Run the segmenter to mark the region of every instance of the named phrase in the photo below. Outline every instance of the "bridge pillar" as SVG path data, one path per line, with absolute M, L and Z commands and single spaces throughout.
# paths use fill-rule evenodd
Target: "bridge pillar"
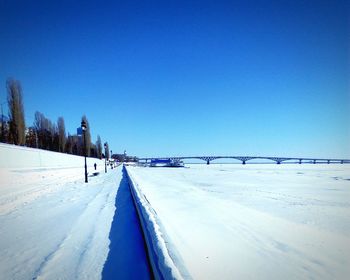
M 339 163 L 343 164 L 344 162 L 344 160 L 340 160 L 342 161 Z
M 245 159 L 244 161 L 243 159 L 242 164 L 245 165 L 246 163 Z
M 281 164 L 281 161 L 276 161 L 277 164 Z
M 330 160 L 327 160 L 327 164 L 330 164 Z
M 302 163 L 302 159 L 299 159 L 299 164 L 301 164 Z
M 211 164 L 210 163 L 210 160 L 208 158 L 207 160 L 207 165 Z
M 316 164 L 316 160 L 313 160 L 313 164 Z

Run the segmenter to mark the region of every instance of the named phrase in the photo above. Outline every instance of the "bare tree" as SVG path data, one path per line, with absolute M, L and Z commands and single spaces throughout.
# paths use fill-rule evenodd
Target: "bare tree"
M 5 118 L 3 111 L 3 105 L 6 103 L 4 102 L 0 104 L 1 108 L 1 127 L 0 142 L 2 142 L 6 143 L 7 141 L 8 128 L 6 127 L 8 126 L 7 121 L 5 121 L 6 116 Z
M 45 136 L 44 132 L 45 120 L 45 116 L 40 112 L 36 111 L 35 113 L 34 122 L 33 126 L 36 132 L 36 134 L 38 138 L 38 148 L 43 149 L 45 146 Z
M 3 115 L 2 114 L 1 120 L 1 124 L 0 122 L 1 128 L 0 142 L 7 143 L 8 143 L 9 126 L 8 118 Z
M 44 149 L 54 151 L 59 151 L 59 131 L 57 126 L 52 121 L 47 118 L 41 113 L 37 111 L 35 114 L 34 124 L 33 125 L 35 129 L 37 137 L 38 137 L 38 146 L 40 149 Z
M 101 159 L 102 157 L 102 144 L 100 136 L 98 134 L 96 144 L 97 154 L 97 158 Z
M 83 153 L 82 143 L 81 139 L 82 138 L 77 135 L 70 135 L 68 132 L 68 135 L 65 148 L 67 153 L 77 155 L 82 155 Z
M 38 148 L 38 140 L 35 128 L 34 127 L 30 127 L 27 129 L 26 138 L 26 145 L 27 147 Z
M 65 151 L 66 140 L 65 123 L 63 117 L 59 117 L 57 122 L 58 130 L 58 140 L 59 152 L 60 152 L 64 153 Z
M 91 143 L 90 150 L 90 156 L 96 158 L 97 156 L 97 149 L 95 144 Z
M 52 143 L 50 149 L 52 151 L 60 152 L 59 151 L 59 135 L 58 126 L 56 124 L 52 123 L 51 130 L 51 139 Z
M 68 135 L 66 141 L 65 149 L 66 153 L 71 154 L 73 153 L 73 142 L 72 137 L 68 132 Z
M 8 94 L 7 101 L 8 99 L 9 117 L 10 129 L 9 133 L 10 143 L 14 143 L 16 145 L 25 145 L 25 128 L 24 111 L 22 97 L 22 91 L 21 87 L 20 82 L 12 79 L 7 79 L 7 90 Z

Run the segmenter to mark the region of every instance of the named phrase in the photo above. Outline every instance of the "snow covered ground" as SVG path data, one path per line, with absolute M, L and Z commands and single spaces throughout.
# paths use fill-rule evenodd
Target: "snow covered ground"
M 150 272 L 144 248 L 144 243 L 130 193 L 127 180 L 121 166 L 104 173 L 104 162 L 88 159 L 89 171 L 89 184 L 84 183 L 83 158 L 51 152 L 5 145 L 0 145 L 0 156 L 2 164 L 0 170 L 0 279 L 131 279 L 149 279 Z M 98 176 L 92 176 L 94 162 L 98 162 Z M 6 169 L 6 157 L 9 164 Z
M 164 255 L 170 257 L 182 277 L 198 279 L 349 279 L 350 271 L 350 165 L 274 165 L 258 164 L 244 165 L 192 165 L 188 168 L 171 169 L 163 168 L 127 167 L 135 188 L 144 198 L 144 206 L 153 222 L 156 236 Z
M 244 165 L 192 165 L 186 169 L 127 167 L 141 205 L 148 216 L 149 236 L 158 248 L 158 262 L 171 272 L 167 276 L 176 278 L 211 279 L 347 279 L 350 274 L 350 165 L 296 165 L 286 164 L 276 165 L 258 164 Z M 83 159 L 79 157 L 0 144 L 0 279 L 150 279 L 150 272 L 143 239 L 129 189 L 128 179 L 121 166 L 104 173 L 104 162 L 88 159 L 89 183 L 84 184 Z M 99 175 L 93 176 L 93 162 L 97 162 Z

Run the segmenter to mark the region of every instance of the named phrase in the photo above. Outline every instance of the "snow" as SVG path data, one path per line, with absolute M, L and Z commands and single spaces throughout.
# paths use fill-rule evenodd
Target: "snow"
M 245 165 L 233 164 L 191 165 L 187 168 L 154 168 L 126 166 L 128 176 L 121 166 L 104 173 L 104 161 L 88 158 L 89 184 L 84 183 L 83 157 L 74 156 L 4 144 L 0 144 L 0 279 L 151 279 L 145 244 L 139 224 L 141 219 L 152 265 L 159 278 L 192 279 L 347 279 L 350 274 L 350 165 L 288 164 L 249 164 Z M 95 161 L 97 165 L 98 176 L 93 176 Z M 127 180 L 131 181 L 131 194 Z
M 132 177 L 129 173 L 128 176 L 130 182 L 130 186 L 135 203 L 141 222 L 146 241 L 147 246 L 154 275 L 156 279 L 179 279 L 184 277 L 182 276 L 188 276 L 188 274 L 181 274 L 177 267 L 180 263 L 178 262 L 170 256 L 165 243 L 166 241 L 163 237 L 161 226 L 161 222 L 157 219 L 157 215 L 145 196 L 140 191 L 137 184 L 135 184 Z
M 35 168 L 58 168 L 62 167 L 66 168 L 71 167 L 81 167 L 83 157 L 37 149 L 18 146 L 8 144 L 0 143 L 0 151 L 1 155 L 0 160 L 0 168 L 17 168 L 15 169 L 23 168 L 27 169 L 30 168 L 34 169 Z M 97 160 L 93 158 L 87 158 L 87 166 L 92 167 L 95 162 L 100 166 L 104 166 L 104 160 Z
M 154 224 L 154 234 L 164 257 L 172 260 L 180 275 L 176 278 L 213 279 L 282 279 L 348 279 L 350 272 L 350 165 L 298 165 L 286 164 L 276 165 L 258 164 L 244 165 L 192 165 L 188 168 L 161 168 L 127 167 L 134 188 L 145 203 L 143 207 Z
M 149 279 L 150 275 L 142 236 L 126 179 L 121 166 L 112 170 L 108 167 L 108 173 L 104 174 L 104 161 L 88 158 L 89 184 L 84 183 L 84 158 L 28 148 L 0 144 L 0 151 L 0 264 L 0 279 L 111 279 L 120 278 Z M 92 176 L 95 161 L 97 165 L 98 176 Z M 40 157 L 41 161 L 36 160 Z

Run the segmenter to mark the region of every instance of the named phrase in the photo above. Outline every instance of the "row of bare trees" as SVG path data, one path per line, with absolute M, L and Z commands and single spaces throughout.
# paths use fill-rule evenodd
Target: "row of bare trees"
M 56 123 L 47 118 L 42 112 L 35 112 L 34 122 L 32 126 L 26 127 L 25 123 L 24 110 L 22 95 L 22 89 L 19 81 L 12 79 L 8 79 L 6 83 L 8 107 L 9 111 L 8 118 L 4 118 L 3 112 L 1 115 L 1 130 L 0 141 L 6 143 L 24 146 L 77 155 L 83 155 L 83 145 L 81 135 L 72 135 L 66 132 L 64 117 L 59 117 Z M 99 134 L 95 143 L 92 143 L 91 139 L 90 126 L 87 118 L 85 115 L 81 117 L 87 124 L 86 135 L 87 156 L 91 157 L 102 158 L 102 143 Z

